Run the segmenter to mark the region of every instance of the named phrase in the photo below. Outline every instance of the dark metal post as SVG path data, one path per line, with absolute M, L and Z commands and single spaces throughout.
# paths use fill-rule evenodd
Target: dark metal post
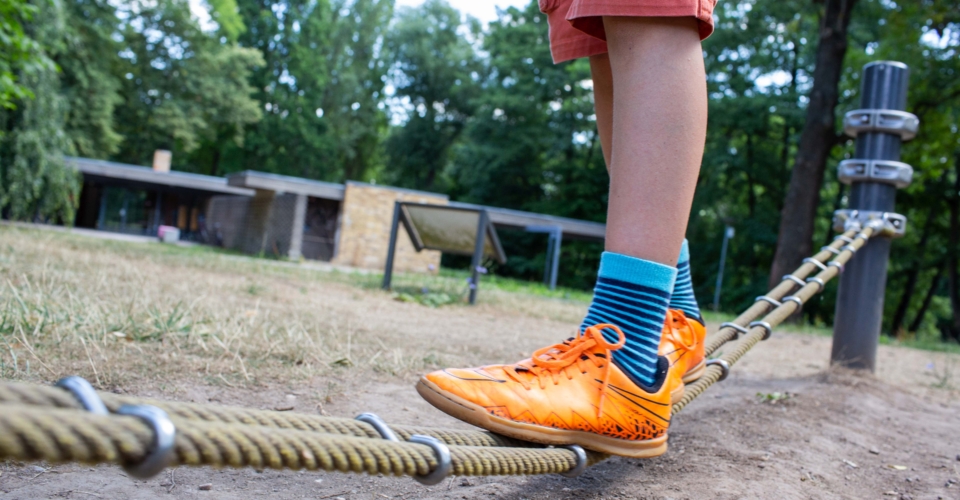
M 481 267 L 484 252 L 487 228 L 489 224 L 488 213 L 484 210 L 479 210 L 478 223 L 475 244 L 475 248 L 471 263 L 471 276 L 469 284 L 469 304 L 475 304 L 479 280 L 479 276 L 482 272 Z
M 388 245 L 388 252 L 386 260 L 382 288 L 386 290 L 390 289 L 391 285 L 397 240 L 400 220 L 401 208 L 401 202 L 395 202 L 395 207 L 391 225 L 390 239 Z
M 913 172 L 910 166 L 899 162 L 901 142 L 914 137 L 918 124 L 916 116 L 905 112 L 909 71 L 905 63 L 882 61 L 865 65 L 862 76 L 861 109 L 847 113 L 844 122 L 846 134 L 856 137 L 856 151 L 853 159 L 842 161 L 839 167 L 839 180 L 851 185 L 848 210 L 839 210 L 835 217 L 836 230 L 874 220 L 883 220 L 887 229 L 883 236 L 872 238 L 847 265 L 841 276 L 836 306 L 831 363 L 858 369 L 874 370 L 882 320 L 887 268 L 892 238 L 903 233 L 905 218 L 893 213 L 897 189 L 910 184 Z

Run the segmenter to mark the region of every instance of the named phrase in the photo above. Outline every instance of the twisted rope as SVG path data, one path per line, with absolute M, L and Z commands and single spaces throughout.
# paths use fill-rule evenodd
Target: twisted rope
M 380 439 L 380 435 L 370 424 L 352 419 L 313 415 L 291 412 L 281 412 L 226 406 L 219 406 L 158 400 L 118 395 L 106 392 L 97 392 L 110 412 L 116 412 L 122 405 L 149 405 L 158 407 L 177 419 L 241 424 L 310 431 L 359 437 Z M 503 447 L 531 447 L 536 445 L 485 431 L 442 429 L 417 426 L 391 425 L 392 430 L 404 441 L 417 434 L 434 437 L 449 445 Z M 70 393 L 55 387 L 13 382 L 0 383 L 0 403 L 12 403 L 39 406 L 80 409 L 80 404 Z
M 723 369 L 715 365 L 709 365 L 701 377 L 696 382 L 686 385 L 684 395 L 671 409 L 675 415 L 713 384 L 717 382 L 722 375 Z M 765 337 L 767 331 L 762 327 L 758 326 L 753 328 L 728 351 L 719 357 L 731 367 L 751 349 Z M 858 233 L 849 230 L 844 236 L 850 237 L 858 236 L 846 249 L 835 255 L 832 260 L 842 265 L 847 263 L 874 233 L 874 229 L 868 226 Z M 801 305 L 791 301 L 787 301 L 775 308 L 762 319 L 772 327 L 778 325 L 800 310 Z M 804 303 L 821 291 L 820 285 L 811 281 L 792 294 L 797 297 Z M 828 282 L 839 274 L 840 269 L 834 266 L 829 266 L 816 275 L 824 284 Z M 806 264 L 797 271 L 802 271 L 805 266 L 816 267 L 811 264 Z M 761 304 L 757 302 L 747 312 Z M 781 283 L 777 288 L 782 287 L 785 283 Z M 818 256 L 829 252 L 821 252 Z M 719 344 L 717 348 L 723 345 Z
M 706 339 L 705 352 L 708 357 L 718 350 L 721 346 L 737 337 L 738 331 L 731 327 L 723 327 Z M 744 327 L 764 314 L 771 308 L 771 304 L 764 302 L 756 302 L 736 318 L 732 323 Z M 765 295 L 770 298 L 779 300 L 788 295 L 798 285 L 789 279 L 785 279 Z M 800 279 L 805 279 L 818 268 L 813 263 L 804 263 L 791 274 Z M 848 253 L 852 257 L 852 252 L 847 251 L 836 254 L 828 250 L 822 250 L 812 258 L 821 262 L 825 262 L 835 256 L 838 257 L 844 253 Z M 839 251 L 846 244 L 842 238 L 838 236 L 828 247 Z M 842 237 L 853 238 L 859 233 L 855 230 L 850 230 L 844 233 Z
M 175 425 L 174 464 L 266 468 L 282 468 L 424 476 L 439 465 L 433 448 L 421 444 L 383 440 L 372 426 L 357 420 L 219 406 L 151 400 L 100 392 L 100 397 L 112 413 L 124 405 L 153 405 L 169 413 Z M 4 403 L 0 419 L 0 459 L 37 460 L 60 462 L 113 463 L 126 466 L 140 463 L 149 454 L 154 431 L 138 418 L 119 415 L 95 415 L 82 410 L 72 395 L 58 388 L 10 382 L 0 384 L 0 403 Z M 577 467 L 576 453 L 565 448 L 545 448 L 482 431 L 449 430 L 400 425 L 390 427 L 405 441 L 415 434 L 430 435 L 449 445 L 453 475 L 508 475 L 563 473 Z M 809 283 L 792 294 L 801 302 L 786 301 L 769 312 L 763 320 L 773 327 L 790 317 L 807 301 L 822 290 L 818 283 Z M 846 247 L 838 240 L 831 246 L 840 252 L 822 251 L 814 257 L 820 262 L 830 258 L 842 266 L 863 246 L 875 230 L 868 226 L 858 233 L 849 230 L 844 237 L 858 237 Z M 675 415 L 721 378 L 722 368 L 711 364 L 699 380 L 686 386 L 684 397 L 672 407 Z M 720 358 L 732 366 L 767 334 L 764 327 L 754 327 Z M 707 339 L 707 351 L 710 355 L 736 336 L 736 329 L 726 327 Z M 734 321 L 741 326 L 764 314 L 771 304 L 757 302 Z M 779 300 L 798 285 L 786 279 L 766 296 Z M 824 283 L 839 274 L 839 268 L 830 266 L 815 276 Z M 807 262 L 793 274 L 802 280 L 818 267 Z M 607 455 L 587 451 L 588 466 L 605 459 Z
M 195 420 L 177 420 L 174 465 L 201 465 L 256 468 L 321 470 L 391 475 L 426 475 L 438 465 L 434 450 L 426 445 L 254 425 L 214 423 Z M 7 404 L 0 416 L 0 458 L 20 460 L 44 460 L 52 462 L 112 463 L 124 466 L 140 463 L 150 451 L 152 432 L 150 427 L 137 418 L 113 415 L 97 415 L 78 410 Z M 516 475 L 562 473 L 576 467 L 576 457 L 573 451 L 561 448 L 540 449 L 530 448 L 449 446 L 454 475 Z M 588 465 L 606 458 L 603 454 L 588 452 Z

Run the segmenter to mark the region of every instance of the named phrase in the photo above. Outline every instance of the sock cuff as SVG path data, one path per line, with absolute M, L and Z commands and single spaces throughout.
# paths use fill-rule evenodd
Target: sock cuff
M 681 248 L 678 260 L 678 265 L 690 261 L 690 256 L 688 240 L 684 238 Z
M 668 293 L 672 293 L 678 270 L 674 267 L 612 252 L 602 252 L 600 266 L 598 274 L 600 278 L 610 278 L 634 284 L 662 290 Z

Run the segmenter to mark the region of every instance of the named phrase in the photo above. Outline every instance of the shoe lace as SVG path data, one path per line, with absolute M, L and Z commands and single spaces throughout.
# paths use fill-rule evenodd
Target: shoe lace
M 546 347 L 534 352 L 529 364 L 525 362 L 518 364 L 504 367 L 506 374 L 529 390 L 531 381 L 536 379 L 541 389 L 545 389 L 545 380 L 548 374 L 554 385 L 559 383 L 558 376 L 563 375 L 570 381 L 577 373 L 569 371 L 575 364 L 581 375 L 587 373 L 583 364 L 589 362 L 603 371 L 601 391 L 598 408 L 598 417 L 602 414 L 608 384 L 611 353 L 625 345 L 626 337 L 617 325 L 603 323 L 588 327 L 581 335 L 578 331 L 577 336 L 561 343 Z M 602 329 L 609 329 L 617 333 L 619 340 L 615 343 L 608 342 L 603 335 Z
M 683 314 L 672 314 L 673 323 L 682 323 L 684 327 L 680 328 L 673 327 L 668 329 L 667 333 L 674 342 L 677 345 L 689 351 L 693 351 L 696 346 L 697 340 L 689 323 L 689 319 Z M 682 331 L 688 332 L 689 340 L 683 335 Z

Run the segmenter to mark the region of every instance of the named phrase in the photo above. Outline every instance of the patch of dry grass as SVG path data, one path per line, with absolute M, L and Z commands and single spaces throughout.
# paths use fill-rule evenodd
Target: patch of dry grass
M 104 389 L 146 383 L 153 386 L 174 385 L 182 381 L 239 387 L 279 381 L 288 383 L 313 379 L 333 380 L 360 374 L 389 376 L 416 373 L 445 364 L 489 362 L 492 357 L 506 355 L 508 360 L 544 342 L 563 337 L 585 311 L 586 303 L 505 292 L 492 287 L 483 290 L 478 308 L 450 306 L 438 309 L 398 302 L 377 288 L 381 276 L 237 256 L 206 248 L 188 248 L 110 241 L 52 231 L 0 226 L 0 378 L 50 381 L 69 374 L 80 374 Z M 398 275 L 398 286 L 443 286 L 445 278 Z M 503 343 L 490 342 L 490 334 L 476 335 L 493 327 L 501 337 L 518 341 L 519 347 L 505 350 Z M 433 341 L 433 337 L 451 331 L 474 340 L 450 344 Z M 524 348 L 523 333 L 537 330 L 541 335 L 534 335 Z M 505 321 L 490 326 L 491 309 Z M 556 320 L 567 324 L 557 333 Z M 530 322 L 547 319 L 547 325 Z

